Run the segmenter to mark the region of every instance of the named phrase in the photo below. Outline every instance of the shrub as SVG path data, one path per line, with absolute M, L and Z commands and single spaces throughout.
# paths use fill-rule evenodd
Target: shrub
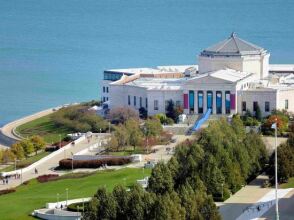
M 17 191 L 14 189 L 6 189 L 4 190 L 0 190 L 0 196 L 3 195 L 15 192 Z
M 122 165 L 127 164 L 131 162 L 131 158 L 129 157 L 108 157 L 110 158 L 106 158 L 95 160 L 74 160 L 73 163 L 73 167 L 76 168 L 98 168 L 105 164 L 109 166 Z M 72 169 L 72 160 L 70 159 L 64 159 L 60 161 L 59 160 L 59 164 L 60 168 L 65 169 Z
M 38 182 L 43 183 L 51 181 L 57 180 L 59 176 L 58 174 L 48 174 L 46 175 L 42 175 L 37 177 Z
M 133 118 L 134 119 L 139 119 L 139 113 L 131 108 L 127 107 L 119 107 L 117 108 L 111 109 L 109 114 L 108 117 L 111 121 L 111 122 L 115 124 L 124 123 L 129 119 Z

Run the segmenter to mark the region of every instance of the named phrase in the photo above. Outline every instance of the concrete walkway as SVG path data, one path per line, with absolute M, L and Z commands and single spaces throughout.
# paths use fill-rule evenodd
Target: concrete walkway
M 58 154 L 51 158 L 47 161 L 41 164 L 37 167 L 38 173 L 39 174 L 34 174 L 34 169 L 23 173 L 22 176 L 22 180 L 23 182 L 37 177 L 41 175 L 50 174 L 57 174 L 62 175 L 66 172 L 62 172 L 54 171 L 54 167 L 55 168 L 59 165 L 59 161 L 65 158 L 71 158 L 71 152 L 74 154 L 80 151 L 85 149 L 91 145 L 96 143 L 100 141 L 99 138 L 94 138 L 89 141 L 85 140 L 81 141 L 81 142 L 75 145 L 73 145 L 68 149 L 64 151 L 61 150 Z M 21 184 L 21 179 L 17 179 L 11 178 L 9 180 L 9 184 L 4 186 L 1 180 L 0 184 L 0 190 L 11 188 L 15 187 Z
M 249 184 L 244 187 L 236 193 L 229 198 L 229 199 L 222 203 L 217 203 L 217 204 L 220 208 L 220 212 L 223 219 L 230 220 L 234 220 L 238 218 L 243 212 L 245 209 L 251 206 L 256 203 L 269 192 L 273 189 L 269 188 L 262 188 L 263 181 L 268 178 L 266 176 L 260 175 L 254 180 Z

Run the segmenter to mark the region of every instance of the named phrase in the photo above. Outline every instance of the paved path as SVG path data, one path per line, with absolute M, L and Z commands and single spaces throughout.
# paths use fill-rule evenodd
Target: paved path
M 54 112 L 53 109 L 55 108 L 51 108 L 46 110 L 45 110 L 17 120 L 9 123 L 3 126 L 0 130 L 0 146 L 8 147 L 12 144 L 17 140 L 20 140 L 20 137 L 14 134 L 13 130 L 17 127 L 23 124 L 38 118 L 45 116 Z
M 61 151 L 55 156 L 37 167 L 38 172 L 37 176 L 34 172 L 34 169 L 23 173 L 23 179 L 22 177 L 23 182 L 37 177 L 38 176 L 46 174 L 59 174 L 61 175 L 66 173 L 62 172 L 54 171 L 53 169 L 59 165 L 59 161 L 62 159 L 71 157 L 71 152 L 74 154 L 88 147 L 93 144 L 98 143 L 96 142 L 101 141 L 97 138 L 93 138 L 90 142 L 89 144 L 87 140 L 85 140 L 73 146 L 65 151 Z M 0 185 L 0 190 L 6 189 L 10 188 L 15 187 L 21 184 L 21 179 L 17 179 L 11 178 L 9 180 L 9 184 L 4 186 L 1 180 Z
M 222 203 L 218 203 L 218 206 L 220 206 L 220 209 L 219 209 L 223 219 L 230 220 L 234 220 L 238 218 L 243 212 L 246 208 L 251 206 L 257 202 L 268 193 L 272 189 L 268 188 L 262 188 L 262 184 L 263 182 L 266 178 L 266 176 L 260 175 L 254 180 L 249 184 L 244 187 L 236 193 L 229 198 L 229 199 Z
M 279 200 L 279 216 L 281 220 L 293 220 L 294 218 L 294 208 L 293 210 L 294 204 L 294 190 L 292 189 L 289 193 Z M 262 220 L 271 219 L 275 219 L 275 206 L 272 206 L 268 211 L 259 218 L 258 219 Z

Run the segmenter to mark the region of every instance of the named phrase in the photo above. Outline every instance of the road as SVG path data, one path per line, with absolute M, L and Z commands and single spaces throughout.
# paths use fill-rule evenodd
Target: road
M 70 158 L 71 156 L 71 152 L 74 154 L 80 151 L 85 149 L 91 145 L 96 143 L 101 140 L 98 139 L 100 138 L 94 138 L 89 142 L 85 140 L 77 144 L 72 146 L 68 149 L 66 151 L 62 151 L 52 158 L 37 167 L 38 173 L 39 174 L 35 174 L 33 169 L 23 173 L 22 178 L 23 182 L 37 177 L 38 176 L 46 174 L 59 174 L 61 175 L 65 173 L 63 172 L 54 171 L 54 168 L 58 166 L 60 160 L 66 158 Z M 0 190 L 6 189 L 10 188 L 15 187 L 21 184 L 21 179 L 17 179 L 11 178 L 9 180 L 9 184 L 4 186 L 1 180 L 0 185 Z

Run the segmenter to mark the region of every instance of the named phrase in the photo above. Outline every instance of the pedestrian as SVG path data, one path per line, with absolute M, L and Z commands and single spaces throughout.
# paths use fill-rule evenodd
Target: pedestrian
M 3 185 L 5 185 L 5 179 L 3 177 L 2 182 L 3 180 Z
M 35 174 L 38 174 L 38 171 L 35 167 Z
M 8 177 L 6 180 L 6 184 L 8 185 Z

